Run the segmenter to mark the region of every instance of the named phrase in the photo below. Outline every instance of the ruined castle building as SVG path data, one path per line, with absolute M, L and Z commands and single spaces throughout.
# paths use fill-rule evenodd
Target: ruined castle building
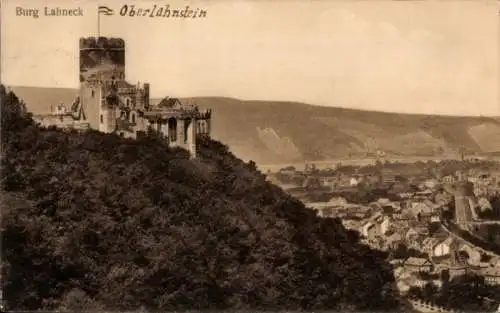
M 118 38 L 91 37 L 80 39 L 80 85 L 79 92 L 70 111 L 59 106 L 50 113 L 34 116 L 41 124 L 84 129 L 89 128 L 94 129 L 107 133 L 115 133 L 123 137 L 136 138 L 139 134 L 151 131 L 158 133 L 172 146 L 182 147 L 190 152 L 191 157 L 196 157 L 196 141 L 197 135 L 210 135 L 211 118 L 212 110 L 200 111 L 196 105 L 188 105 L 175 98 L 164 98 L 158 105 L 152 105 L 150 99 L 150 84 L 141 84 L 132 85 L 125 80 L 125 42 Z

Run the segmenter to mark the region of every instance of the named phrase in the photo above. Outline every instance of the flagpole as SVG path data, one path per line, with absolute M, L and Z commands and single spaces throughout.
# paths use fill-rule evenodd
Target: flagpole
M 100 15 L 101 15 L 98 9 L 97 11 L 98 18 L 97 22 L 98 24 L 97 27 L 98 25 L 97 32 L 97 39 L 99 39 L 100 35 Z

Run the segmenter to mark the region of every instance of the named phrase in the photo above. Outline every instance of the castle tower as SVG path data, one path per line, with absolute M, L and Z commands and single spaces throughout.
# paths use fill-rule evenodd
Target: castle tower
M 110 82 L 106 81 L 101 83 L 101 87 L 103 98 L 101 102 L 100 109 L 100 125 L 99 129 L 101 132 L 110 133 L 114 132 L 116 128 L 117 112 L 116 108 L 117 108 L 119 104 L 119 99 L 117 93 L 116 83 L 114 80 Z
M 116 108 L 112 107 L 117 103 L 110 103 L 108 100 L 108 95 L 110 91 L 110 85 L 116 80 L 125 80 L 125 44 L 124 40 L 119 38 L 93 37 L 80 38 L 79 47 L 80 75 L 80 95 L 82 109 L 89 123 L 91 128 L 106 132 L 113 132 L 116 127 Z
M 124 40 L 120 38 L 94 37 L 88 37 L 86 38 L 80 38 L 79 46 L 80 52 L 80 80 L 85 81 L 93 79 L 108 80 L 113 76 L 118 80 L 125 80 L 125 44 Z
M 107 133 L 111 133 L 115 131 L 116 127 L 116 121 L 117 117 L 116 110 L 112 104 L 107 102 L 108 101 L 104 100 L 101 106 L 100 107 L 100 124 L 99 131 Z

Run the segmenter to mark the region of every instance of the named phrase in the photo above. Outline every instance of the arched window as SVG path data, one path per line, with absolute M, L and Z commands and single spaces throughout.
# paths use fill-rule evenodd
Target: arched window
M 101 113 L 100 118 L 100 123 L 103 123 L 103 116 Z
M 131 117 L 132 123 L 135 123 L 135 115 L 133 112 Z
M 92 88 L 91 95 L 93 98 L 95 96 L 95 92 Z
M 129 107 L 130 105 L 130 99 L 127 98 L 126 101 L 126 106 Z

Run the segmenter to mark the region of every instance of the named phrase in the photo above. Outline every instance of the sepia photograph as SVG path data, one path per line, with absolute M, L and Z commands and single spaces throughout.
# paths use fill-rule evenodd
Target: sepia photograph
M 1 311 L 110 312 L 216 311 L 443 312 L 500 312 L 500 3 L 496 1 L 296 0 L 50 0 L 0 0 L 0 118 L 0 214 L 1 218 L 0 307 Z

